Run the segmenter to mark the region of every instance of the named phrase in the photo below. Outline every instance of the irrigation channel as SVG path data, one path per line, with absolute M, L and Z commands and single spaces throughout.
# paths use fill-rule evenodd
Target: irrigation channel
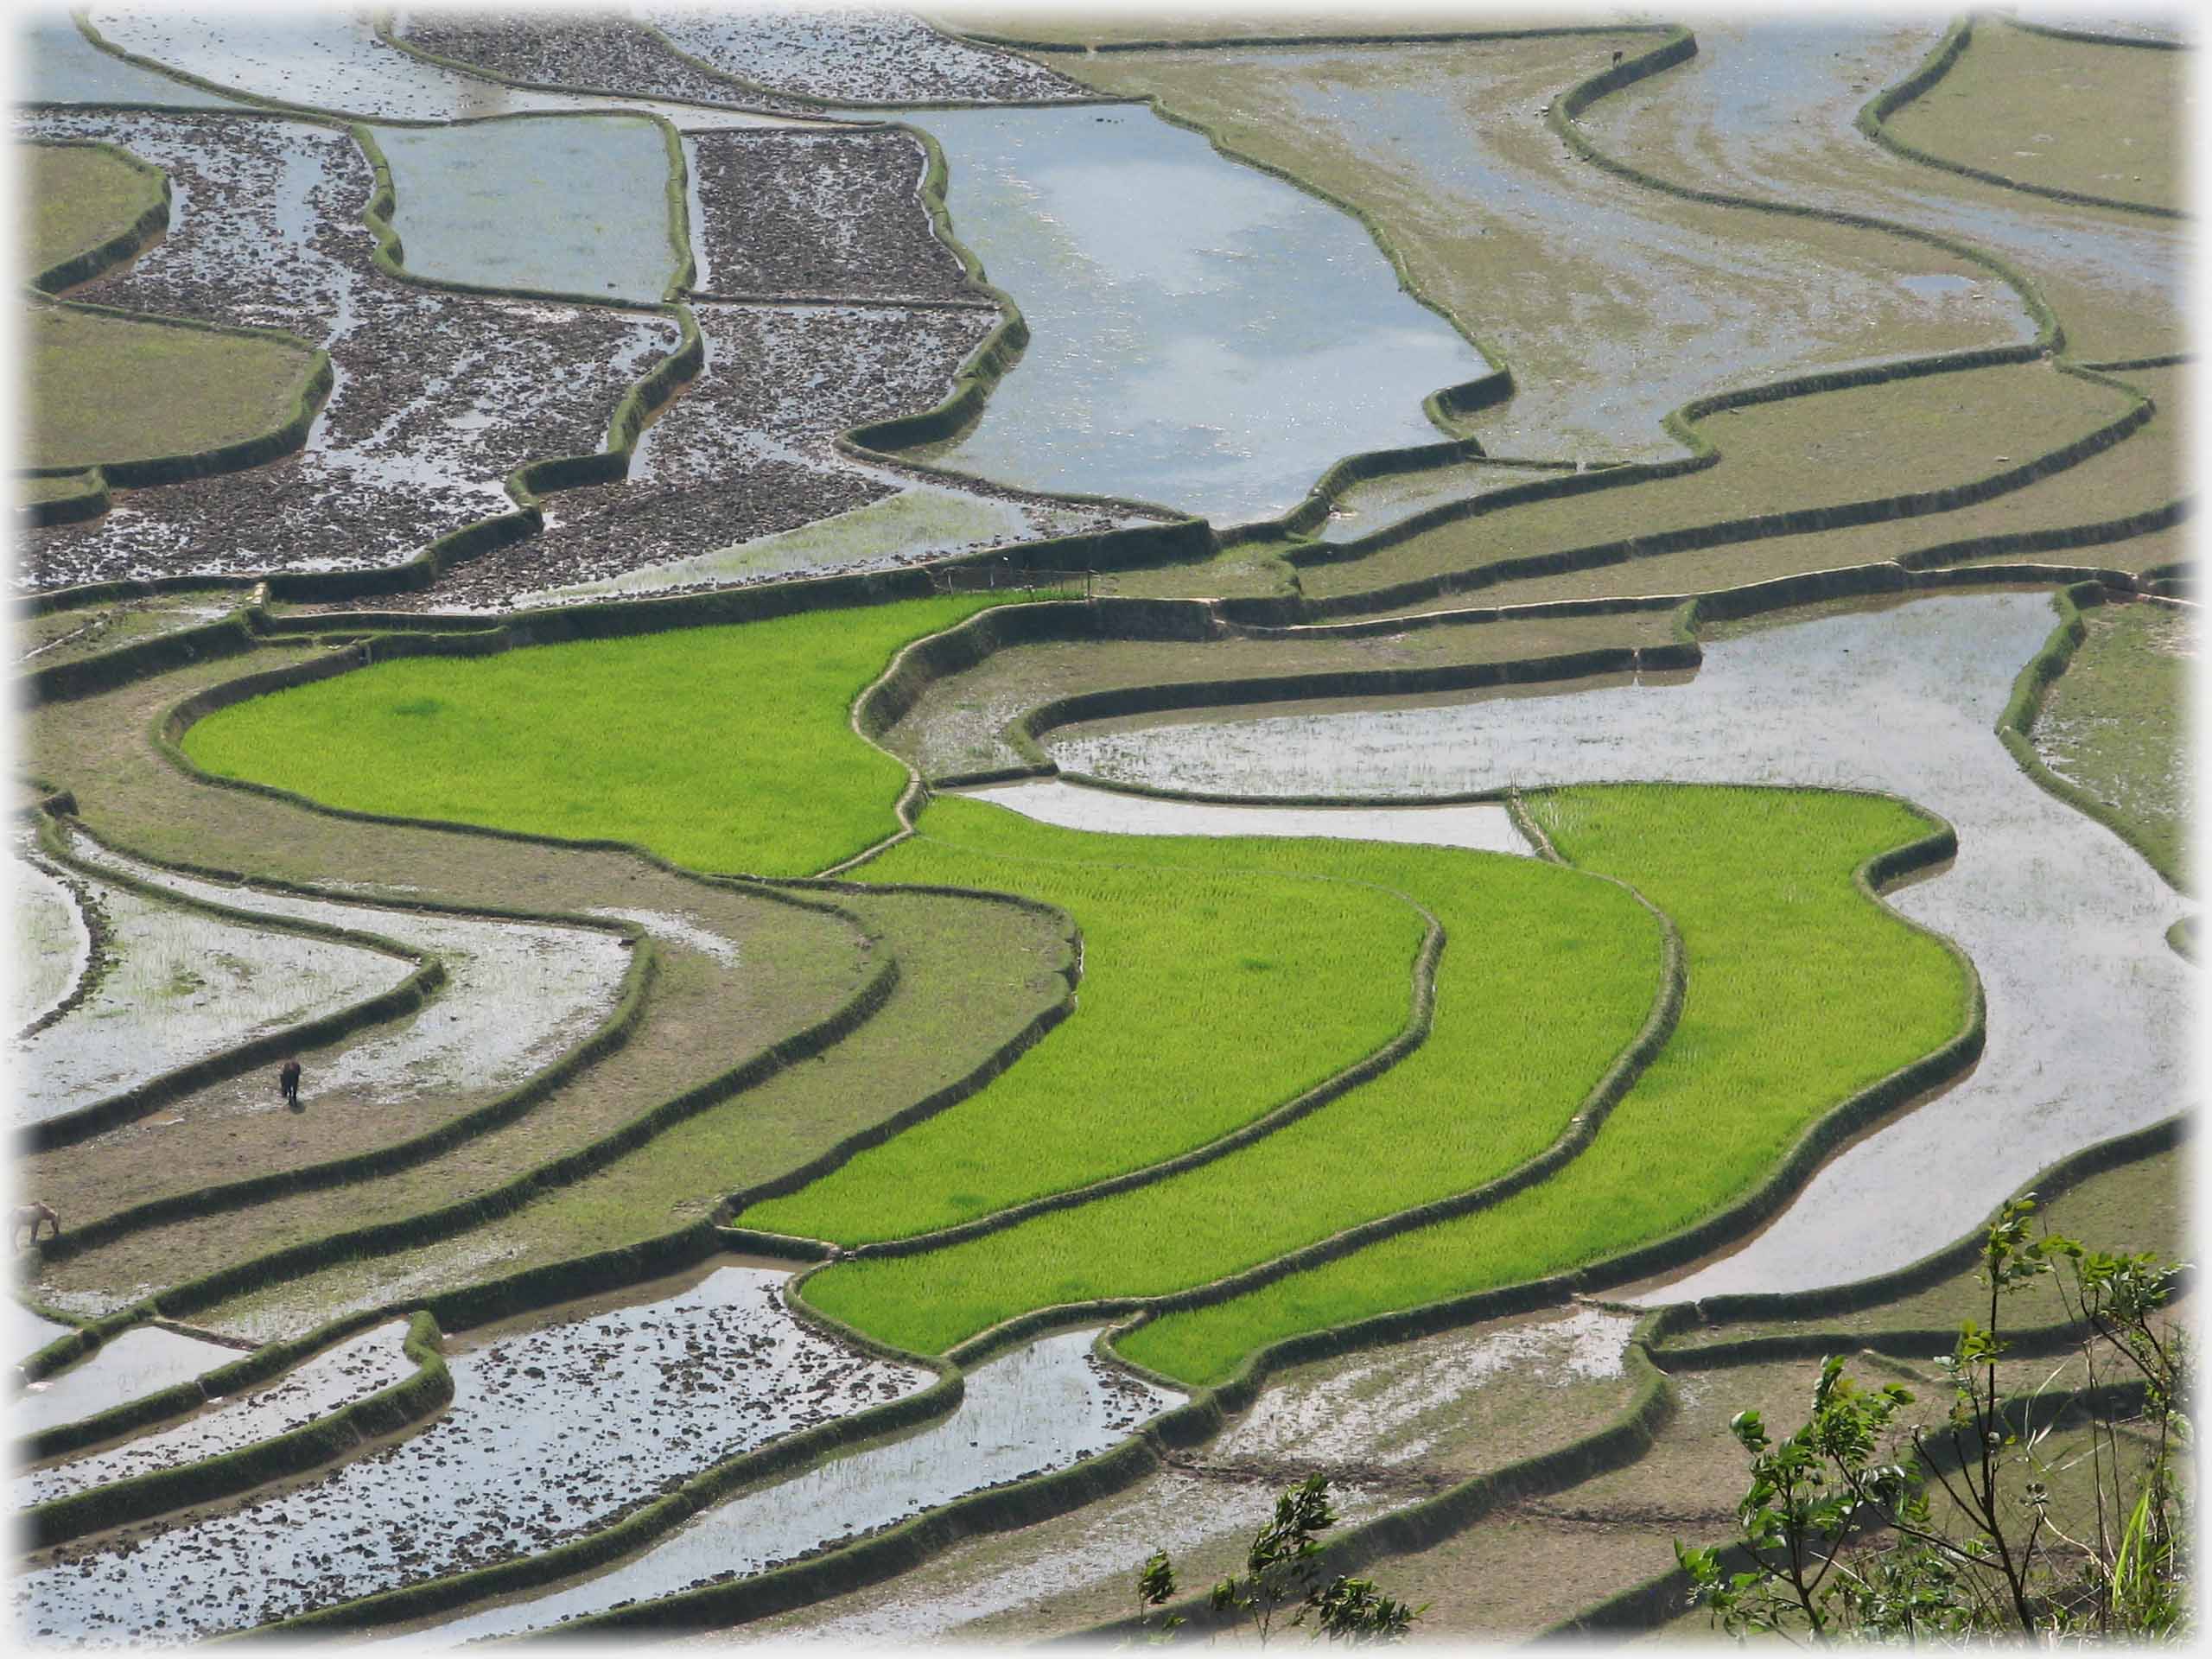
M 2044 1167 L 2079 1147 L 2170 1116 L 2184 1097 L 2192 971 L 2161 938 L 2188 907 L 2117 835 L 2041 790 L 2009 757 L 1993 730 L 2017 673 L 2048 636 L 2055 617 L 2043 593 L 1926 598 L 1754 630 L 1706 645 L 1704 666 L 1685 683 L 1656 682 L 1404 707 L 1234 716 L 1217 711 L 1175 723 L 1065 732 L 1046 747 L 1065 771 L 1161 790 L 1236 795 L 1439 796 L 1508 786 L 1658 781 L 1871 789 L 1897 794 L 1950 820 L 1961 849 L 1947 873 L 1890 895 L 1887 903 L 1961 945 L 1980 972 L 1987 1001 L 1986 1051 L 1973 1073 L 1933 1102 L 1864 1137 L 1828 1163 L 1764 1232 L 1649 1298 L 1662 1302 L 1732 1292 L 1798 1290 L 1854 1281 L 1903 1266 L 1942 1246 Z M 1120 797 L 1098 794 L 1104 820 L 1120 810 Z

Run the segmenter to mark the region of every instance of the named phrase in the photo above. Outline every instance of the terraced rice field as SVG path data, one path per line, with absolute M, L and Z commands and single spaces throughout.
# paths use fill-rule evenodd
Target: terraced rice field
M 2192 1081 L 2195 591 L 2186 130 L 2196 46 L 2131 27 L 1999 19 L 1488 20 L 730 11 L 217 14 L 106 3 L 18 27 L 28 390 L 16 472 L 13 1058 L 19 1191 L 52 1212 L 14 1247 L 15 1617 L 41 1646 L 177 1643 L 256 1629 L 448 1643 L 525 1633 L 881 1643 L 1129 1637 L 1134 1573 L 1164 1547 L 1192 1586 L 1230 1571 L 1283 1486 L 1325 1475 L 1341 1516 L 1329 1560 L 1426 1605 L 1417 1634 L 1507 1640 L 1575 1630 L 1688 1632 L 1673 1547 L 1732 1535 L 1745 1405 L 1784 1420 L 1825 1352 L 1943 1396 L 1929 1360 L 1979 1295 L 1960 1244 L 2023 1188 L 2092 1246 L 2180 1251 Z M 2072 1340 L 2042 1285 L 2019 1303 L 2046 1347 Z

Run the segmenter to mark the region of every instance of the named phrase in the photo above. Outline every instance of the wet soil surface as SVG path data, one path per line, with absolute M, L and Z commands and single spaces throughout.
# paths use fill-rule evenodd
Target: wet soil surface
M 745 306 L 703 303 L 694 308 L 708 345 L 708 368 L 648 429 L 626 483 L 571 490 L 547 499 L 544 533 L 455 568 L 430 589 L 390 601 L 397 609 L 493 609 L 537 590 L 594 582 L 736 545 L 887 498 L 910 481 L 890 468 L 858 467 L 835 450 L 833 437 L 850 425 L 937 403 L 957 367 L 996 320 L 991 312 L 851 306 Z M 1048 522 L 1066 515 L 1039 502 Z M 977 491 L 1025 500 L 1020 492 Z M 757 580 L 773 580 L 790 572 L 771 569 Z
M 523 16 L 461 12 L 408 13 L 395 24 L 394 35 L 406 44 L 491 74 L 528 83 L 771 111 L 804 112 L 811 107 L 709 71 L 683 56 L 652 28 L 626 17 L 583 15 Z
M 17 1615 L 25 1633 L 57 1640 L 188 1640 L 531 1553 L 604 1526 L 705 1469 L 776 1438 L 898 1397 L 926 1383 L 926 1374 L 846 1350 L 792 1320 L 779 1297 L 779 1272 L 727 1266 L 677 1295 L 569 1319 L 450 1358 L 456 1397 L 443 1415 L 408 1438 L 320 1478 L 229 1512 L 157 1522 L 38 1556 L 16 1580 Z
M 646 12 L 647 21 L 684 52 L 721 70 L 773 89 L 833 102 L 894 103 L 1058 99 L 1090 96 L 1084 87 L 1012 53 L 949 38 L 910 13 L 855 10 L 811 14 L 800 10 L 688 11 L 658 6 Z
M 139 1325 L 109 1341 L 80 1363 L 29 1388 L 9 1402 L 0 1426 L 11 1437 L 25 1435 L 54 1426 L 73 1422 L 192 1378 L 243 1357 L 242 1350 L 156 1325 Z
M 40 590 L 120 576 L 371 567 L 400 562 L 436 536 L 512 507 L 501 480 L 529 459 L 600 450 L 614 404 L 631 384 L 679 342 L 673 320 L 640 313 L 442 294 L 393 281 L 372 266 L 372 238 L 360 219 L 372 183 L 366 160 L 345 135 L 306 124 L 255 117 L 55 111 L 31 118 L 37 134 L 114 142 L 168 170 L 177 187 L 169 234 L 129 270 L 82 294 L 99 303 L 226 323 L 283 327 L 329 350 L 337 383 L 302 451 L 263 467 L 149 489 L 117 492 L 116 509 L 91 523 L 28 531 L 19 537 L 18 583 Z
M 918 194 L 927 159 L 918 139 L 902 131 L 881 130 L 823 133 L 721 131 L 692 135 L 686 146 L 696 175 L 705 223 L 693 226 L 709 275 L 702 286 L 717 293 L 988 301 L 968 283 L 958 258 L 936 235 Z
M 108 1450 L 52 1464 L 20 1474 L 12 1484 L 12 1502 L 19 1508 L 216 1456 L 300 1428 L 355 1401 L 397 1384 L 417 1369 L 403 1351 L 408 1325 L 403 1319 L 377 1325 L 316 1355 L 259 1390 L 210 1402 L 210 1408 L 170 1427 L 140 1436 Z
M 14 1116 L 18 1124 L 50 1121 L 117 1096 L 168 1071 L 385 992 L 415 969 L 405 959 L 353 944 L 288 932 L 265 931 L 72 872 L 82 906 L 97 913 L 101 924 L 101 971 L 75 1005 L 10 1046 L 19 1071 Z M 28 861 L 50 873 L 58 868 L 35 854 Z
M 744 1495 L 701 1515 L 671 1537 L 607 1573 L 550 1594 L 500 1606 L 421 1632 L 447 1643 L 543 1628 L 609 1609 L 758 1573 L 881 1530 L 968 1493 L 1062 1469 L 1116 1445 L 1140 1423 L 1185 1397 L 1158 1389 L 1098 1359 L 1091 1351 L 1095 1329 L 1046 1337 L 969 1371 L 963 1399 L 949 1416 L 901 1439 L 834 1460 L 788 1481 Z

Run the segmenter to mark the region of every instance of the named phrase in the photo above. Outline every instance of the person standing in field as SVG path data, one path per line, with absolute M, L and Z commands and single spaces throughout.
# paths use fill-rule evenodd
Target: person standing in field
M 298 1097 L 302 1070 L 300 1062 L 296 1058 L 289 1058 L 280 1071 L 280 1090 L 289 1109 L 295 1111 L 302 1110 Z

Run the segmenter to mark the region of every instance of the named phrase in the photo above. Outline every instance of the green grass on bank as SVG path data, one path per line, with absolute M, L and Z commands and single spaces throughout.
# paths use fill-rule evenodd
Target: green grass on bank
M 2186 890 L 2195 778 L 2190 713 L 2190 666 L 2199 631 L 2190 614 L 2145 603 L 2098 607 L 2083 613 L 2088 635 L 2049 692 L 2031 732 L 2035 745 L 2048 766 L 2104 803 L 2108 818 L 2124 830 L 2166 880 Z
M 623 839 L 692 869 L 790 876 L 817 873 L 894 831 L 904 768 L 849 730 L 849 706 L 899 648 L 988 606 L 988 596 L 912 601 L 618 639 L 542 645 L 480 658 L 407 658 L 270 695 L 208 716 L 185 734 L 186 754 L 209 772 L 291 790 L 323 804 L 374 813 L 466 823 L 557 837 Z
M 1324 840 L 1201 842 L 1090 835 L 1088 851 L 1155 867 L 1137 883 L 1156 892 L 1168 868 L 1193 859 L 1395 886 L 1431 906 L 1446 929 L 1434 1026 L 1427 1042 L 1382 1076 L 1274 1135 L 1188 1173 L 935 1252 L 839 1265 L 808 1281 L 808 1300 L 874 1335 L 910 1348 L 937 1352 L 1028 1308 L 1105 1297 L 1164 1294 L 1258 1264 L 1349 1227 L 1476 1186 L 1529 1160 L 1558 1137 L 1604 1072 L 1643 1027 L 1662 988 L 1662 936 L 1659 922 L 1623 888 L 1535 860 L 1444 849 Z M 1298 1028 L 1299 1012 L 1281 1004 L 1249 1028 L 1194 1022 L 1169 1059 L 1195 1074 L 1237 1077 Z M 944 1154 L 900 1138 L 875 1153 L 887 1189 L 899 1171 L 918 1188 L 942 1184 L 931 1167 Z M 1121 1049 L 1141 1053 L 1166 1033 L 1128 1025 L 1114 1034 Z M 1243 948 L 1251 926 L 1238 918 L 1230 949 Z M 1062 901 L 1090 925 L 1072 896 Z
M 27 245 L 22 258 L 27 280 L 103 243 L 128 228 L 162 198 L 158 175 L 139 169 L 112 153 L 86 146 L 30 143 L 16 147 L 26 210 L 22 229 Z
M 1489 1211 L 1403 1235 L 1215 1306 L 1165 1318 L 1135 1331 L 1118 1345 L 1131 1359 L 1192 1382 L 1222 1380 L 1254 1349 L 1287 1336 L 1572 1268 L 1675 1231 L 1748 1193 L 1811 1122 L 1848 1095 L 1937 1047 L 1961 1027 L 1971 993 L 1966 971 L 1942 945 L 1862 896 L 1850 876 L 1869 856 L 1926 832 L 1922 816 L 1886 798 L 1837 793 L 1650 785 L 1568 790 L 1533 798 L 1531 807 L 1570 862 L 1628 880 L 1677 923 L 1688 953 L 1688 993 L 1681 1022 L 1666 1048 L 1615 1110 L 1589 1151 L 1556 1176 Z
M 80 466 L 195 453 L 259 436 L 284 425 L 298 410 L 314 359 L 308 347 L 278 339 L 224 334 L 162 322 L 41 307 L 32 308 L 26 320 L 25 466 Z
M 740 1224 L 852 1243 L 928 1231 L 1174 1156 L 1241 1127 L 1389 1042 L 1411 1018 L 1412 969 L 1426 930 L 1419 912 L 1395 891 L 1258 868 L 1251 842 L 1096 836 L 1035 823 L 995 805 L 944 797 L 929 806 L 921 837 L 899 843 L 859 872 L 870 881 L 979 887 L 1039 898 L 1071 914 L 1084 937 L 1084 963 L 1076 1014 L 987 1089 L 797 1192 L 746 1210 Z
M 2183 172 L 2187 143 L 2190 54 L 2042 36 L 1991 16 L 1980 16 L 1963 54 L 1932 87 L 1894 112 L 1888 124 L 1892 135 L 1933 156 L 2026 183 L 2120 201 L 2186 209 L 2189 187 Z

